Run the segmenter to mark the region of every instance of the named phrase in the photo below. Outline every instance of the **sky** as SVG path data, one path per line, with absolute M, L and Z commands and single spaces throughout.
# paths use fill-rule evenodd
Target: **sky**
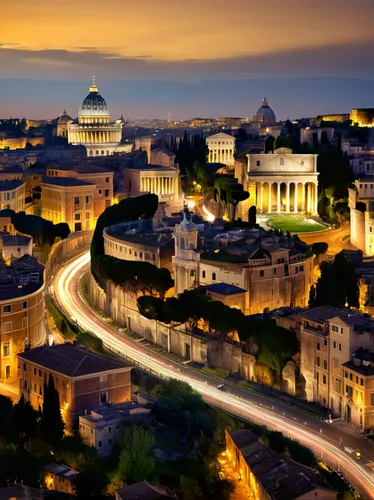
M 137 2 L 126 0 L 65 0 L 61 2 L 42 0 L 3 0 L 0 21 L 0 117 L 13 116 L 37 118 L 58 116 L 65 107 L 71 116 L 76 116 L 80 104 L 87 92 L 93 74 L 114 118 L 123 113 L 124 117 L 166 118 L 169 113 L 175 119 L 203 116 L 253 116 L 265 95 L 279 119 L 313 116 L 321 113 L 348 112 L 353 107 L 374 106 L 374 0 L 316 0 L 312 1 L 298 0 L 237 0 L 233 3 L 226 0 L 142 0 Z

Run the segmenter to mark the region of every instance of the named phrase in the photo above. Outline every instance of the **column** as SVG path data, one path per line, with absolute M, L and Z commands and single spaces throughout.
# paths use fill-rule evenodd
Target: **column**
M 306 183 L 306 213 L 310 214 L 310 184 L 308 183 Z
M 286 212 L 289 213 L 290 211 L 290 182 L 287 182 L 286 185 Z
M 304 182 L 302 184 L 302 212 L 304 213 L 306 209 L 305 204 L 306 206 L 306 186 Z
M 314 209 L 313 211 L 315 215 L 318 215 L 318 184 L 316 183 L 314 183 Z
M 280 213 L 281 211 L 281 185 L 279 181 L 277 184 L 277 212 Z
M 297 213 L 298 213 L 298 184 L 296 181 L 295 185 L 294 202 L 294 212 Z
M 263 207 L 264 195 L 264 185 L 261 181 L 261 194 L 260 209 L 261 213 L 263 211 Z
M 268 213 L 271 213 L 272 211 L 272 184 L 270 181 L 268 184 L 268 190 L 269 188 L 268 195 Z

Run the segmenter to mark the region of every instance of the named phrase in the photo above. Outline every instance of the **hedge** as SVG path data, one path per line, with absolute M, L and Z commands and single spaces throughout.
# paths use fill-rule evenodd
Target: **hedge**
M 67 339 L 74 340 L 76 336 L 75 332 L 71 328 L 69 323 L 67 320 L 60 312 L 56 307 L 51 299 L 47 298 L 46 297 L 45 301 L 47 309 L 53 318 L 58 329 Z

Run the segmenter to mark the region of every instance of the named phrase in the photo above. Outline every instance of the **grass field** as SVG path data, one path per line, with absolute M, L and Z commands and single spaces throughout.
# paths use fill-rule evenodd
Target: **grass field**
M 290 231 L 296 233 L 320 231 L 326 229 L 325 226 L 311 220 L 312 219 L 306 220 L 305 216 L 293 215 L 277 215 L 269 217 L 269 222 L 271 226 L 275 229 L 281 230 L 284 232 Z

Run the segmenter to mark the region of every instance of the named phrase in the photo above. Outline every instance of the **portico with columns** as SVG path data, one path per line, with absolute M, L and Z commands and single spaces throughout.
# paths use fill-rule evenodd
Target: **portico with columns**
M 247 154 L 247 166 L 242 163 L 237 163 L 235 167 L 235 177 L 239 179 L 250 194 L 249 199 L 243 204 L 241 217 L 245 217 L 247 209 L 254 204 L 259 213 L 274 214 L 301 214 L 318 215 L 318 186 L 317 155 L 311 154 L 293 154 L 291 149 L 285 148 L 278 148 L 273 153 L 263 154 Z M 246 168 L 246 171 L 239 171 Z

